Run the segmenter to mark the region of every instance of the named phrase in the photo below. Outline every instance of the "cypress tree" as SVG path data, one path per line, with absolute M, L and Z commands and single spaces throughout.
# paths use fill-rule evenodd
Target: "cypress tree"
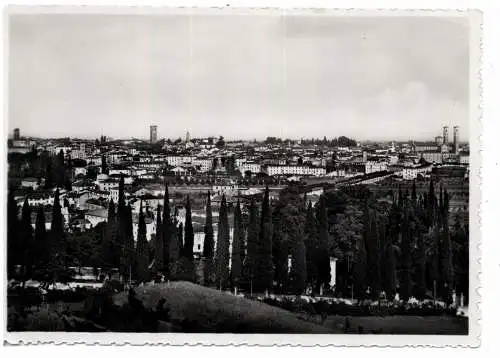
M 443 192 L 443 188 L 444 187 L 440 186 L 439 200 L 438 209 L 439 207 L 438 214 L 438 220 L 440 230 L 444 225 L 444 209 Z
M 278 206 L 274 209 L 273 216 L 273 260 L 275 271 L 276 291 L 279 293 L 284 293 L 286 289 L 288 281 L 288 253 L 289 255 L 288 245 L 284 234 L 285 230 L 280 206 Z
M 428 262 L 426 272 L 429 279 L 428 286 L 432 288 L 433 296 L 435 300 L 438 294 L 437 290 L 441 283 L 440 270 L 441 244 L 440 242 L 441 240 L 439 229 L 435 225 L 431 230 L 431 252 L 427 259 Z
M 212 284 L 214 277 L 213 259 L 214 255 L 214 236 L 212 218 L 212 209 L 210 195 L 208 191 L 207 195 L 206 212 L 206 219 L 204 229 L 204 234 L 205 234 L 203 247 L 204 267 L 204 284 L 208 285 Z
M 50 157 L 49 159 L 46 166 L 45 173 L 45 188 L 47 189 L 51 189 L 53 188 L 55 183 L 53 167 L 52 166 L 52 160 Z
M 119 187 L 118 207 L 118 213 L 119 217 L 123 215 L 121 214 L 124 213 L 125 204 L 124 185 L 124 176 L 122 175 L 120 176 Z
M 358 241 L 358 245 L 354 259 L 354 266 L 353 270 L 354 278 L 354 289 L 353 289 L 355 297 L 359 299 L 364 299 L 366 295 L 366 257 L 367 255 L 364 241 L 360 238 Z
M 22 262 L 23 274 L 23 278 L 25 281 L 30 278 L 32 274 L 33 256 L 33 229 L 31 223 L 31 209 L 27 197 L 24 202 L 22 210 L 21 223 L 21 228 L 20 232 L 21 234 L 21 243 L 20 247 L 22 248 L 20 253 Z
M 269 189 L 266 185 L 261 211 L 258 252 L 258 263 L 256 267 L 256 283 L 255 290 L 262 291 L 272 289 L 273 279 L 272 247 L 272 240 L 271 221 L 269 203 Z
M 37 266 L 42 268 L 47 267 L 50 263 L 50 244 L 46 230 L 45 221 L 45 216 L 43 206 L 40 206 L 38 210 L 35 227 L 35 243 L 34 247 L 36 251 L 36 262 L 34 262 Z
M 145 219 L 142 207 L 142 202 L 141 200 L 140 209 L 138 223 L 137 242 L 136 251 L 136 264 L 137 280 L 140 282 L 145 282 L 149 280 L 148 259 L 148 244 L 146 234 L 146 226 Z
M 255 278 L 256 270 L 256 266 L 258 262 L 258 235 L 259 237 L 257 218 L 257 209 L 254 201 L 252 199 L 249 209 L 249 220 L 247 236 L 247 253 L 245 261 L 244 269 L 247 282 L 249 283 L 250 289 L 253 293 L 253 286 Z
M 231 267 L 231 280 L 234 287 L 238 288 L 241 280 L 242 274 L 242 264 L 244 257 L 244 235 L 241 209 L 239 199 L 238 199 L 235 210 L 234 219 L 233 239 L 232 244 Z
M 164 252 L 163 245 L 162 223 L 161 218 L 161 208 L 158 204 L 156 214 L 156 229 L 154 247 L 155 248 L 154 253 L 154 268 L 155 274 L 162 270 L 164 266 L 163 259 Z
M 131 272 L 135 272 L 135 266 L 134 268 L 136 261 L 135 254 L 136 254 L 134 238 L 133 227 L 133 218 L 132 209 L 129 203 L 127 206 L 127 245 L 128 257 L 129 273 Z
M 392 240 L 388 234 L 387 230 L 386 222 L 383 220 L 381 220 L 378 231 L 380 250 L 380 259 L 381 281 L 381 288 L 385 293 L 387 298 L 393 299 L 394 295 L 395 270 L 394 265 L 394 255 L 392 251 Z M 388 250 L 391 249 L 391 252 Z
M 117 248 L 118 253 L 117 258 L 118 258 L 119 270 L 122 277 L 126 276 L 128 271 L 126 263 L 126 246 L 127 238 L 126 240 L 127 224 L 126 222 L 127 218 L 127 213 L 125 201 L 124 188 L 124 176 L 121 174 L 119 182 L 118 205 L 117 213 L 116 228 L 116 239 L 115 243 Z
M 424 300 L 426 297 L 427 286 L 426 283 L 426 254 L 425 250 L 424 239 L 421 234 L 417 239 L 417 261 L 416 276 L 416 280 L 415 297 L 420 300 Z
M 103 174 L 107 174 L 109 173 L 107 164 L 106 159 L 106 158 L 103 154 L 101 157 L 101 171 Z
M 191 261 L 193 261 L 193 257 L 194 235 L 192 221 L 191 207 L 189 195 L 188 194 L 186 201 L 186 214 L 185 218 L 184 237 L 184 244 L 183 255 Z
M 182 222 L 181 222 L 178 227 L 177 234 L 177 239 L 178 245 L 177 247 L 179 248 L 178 255 L 179 256 L 183 255 L 181 248 L 183 248 L 185 244 L 184 241 L 183 235 L 184 231 L 184 227 Z
M 395 297 L 396 283 L 396 262 L 393 244 L 391 240 L 387 245 L 386 249 L 387 265 L 387 278 L 385 282 L 385 291 L 388 299 L 392 301 Z
M 123 204 L 123 207 L 121 217 L 119 217 L 119 232 L 120 240 L 119 244 L 121 248 L 120 265 L 120 272 L 124 280 L 131 280 L 131 275 L 134 270 L 133 266 L 135 262 L 134 236 L 133 235 L 133 224 L 132 211 L 130 205 Z
M 228 272 L 229 264 L 229 228 L 226 202 L 225 195 L 223 194 L 219 211 L 219 218 L 216 249 L 215 260 L 215 281 L 220 290 L 224 288 L 229 278 L 229 270 Z
M 59 189 L 56 189 L 54 199 L 54 203 L 52 211 L 51 230 L 51 239 L 52 257 L 57 263 L 62 264 L 64 260 L 64 238 L 63 221 L 63 217 L 61 211 Z
M 371 294 L 373 299 L 377 299 L 380 297 L 381 285 L 381 253 L 379 233 L 377 225 L 377 217 L 371 218 L 370 231 L 370 235 L 368 245 L 367 255 L 368 267 L 369 285 Z
M 410 271 L 411 267 L 411 245 L 410 236 L 408 204 L 405 200 L 404 207 L 404 214 L 402 235 L 401 244 L 401 270 L 400 291 L 401 299 L 406 302 L 410 298 L 411 292 L 411 275 Z
M 290 272 L 290 283 L 293 294 L 300 295 L 304 292 L 307 282 L 307 273 L 306 250 L 303 240 L 299 239 L 293 244 L 292 252 L 292 256 Z
M 164 265 L 163 269 L 167 277 L 169 277 L 170 269 L 170 264 L 169 260 L 170 254 L 170 244 L 172 233 L 172 223 L 170 215 L 169 195 L 168 188 L 168 184 L 165 179 L 165 189 L 163 210 L 163 227 L 162 231 L 163 243 L 163 265 Z
M 179 236 L 183 237 L 180 231 L 182 229 L 182 222 L 179 228 L 176 225 L 176 221 L 173 220 L 170 233 L 169 254 L 169 265 L 170 279 L 175 280 L 182 280 L 183 274 L 184 267 L 181 267 L 179 259 L 183 258 L 183 261 L 188 260 L 184 254 L 184 247 L 179 245 Z M 190 260 L 187 261 L 191 262 Z
M 18 207 L 14 197 L 13 191 L 9 188 L 8 195 L 8 205 L 7 214 L 8 218 L 7 227 L 7 238 L 8 236 L 7 247 L 8 274 L 8 278 L 11 278 L 14 274 L 16 265 L 21 262 L 20 257 L 21 259 L 20 250 L 22 248 L 19 244 L 20 225 L 18 217 Z
M 403 209 L 404 198 L 401 186 L 399 186 L 398 193 L 398 207 L 401 212 Z
M 57 187 L 64 187 L 65 167 L 64 153 L 62 149 L 61 149 L 57 155 L 56 176 L 56 183 Z
M 446 303 L 451 304 L 452 302 L 453 276 L 452 254 L 451 241 L 450 236 L 448 219 L 449 207 L 449 198 L 448 193 L 444 190 L 443 206 L 442 210 L 443 214 L 442 251 L 442 260 L 441 265 L 442 269 L 442 298 Z
M 411 199 L 414 206 L 416 205 L 417 201 L 416 184 L 415 180 L 413 180 L 412 188 Z
M 369 224 L 369 216 L 367 208 L 365 208 L 365 212 L 364 225 L 365 227 L 363 236 L 359 237 L 356 243 L 355 254 L 353 260 L 353 266 L 354 286 L 353 291 L 356 298 L 360 299 L 364 299 L 366 295 L 367 283 L 366 270 L 367 272 L 367 265 L 366 238 L 367 233 Z
M 116 255 L 117 247 L 115 246 L 116 224 L 116 219 L 115 206 L 112 198 L 109 203 L 108 212 L 107 222 L 106 227 L 106 232 L 102 243 L 103 263 L 103 269 L 109 269 L 116 266 L 118 262 Z
M 304 231 L 305 239 L 304 243 L 306 251 L 307 273 L 307 277 L 308 285 L 314 289 L 316 288 L 317 283 L 318 279 L 317 272 L 317 263 L 316 261 L 317 257 L 318 235 L 318 225 L 311 202 L 308 203 L 306 214 L 306 218 Z
M 317 290 L 320 291 L 320 287 L 330 286 L 329 285 L 331 278 L 331 273 L 329 252 L 328 245 L 328 219 L 326 205 L 326 199 L 322 196 L 319 202 L 319 215 L 317 220 L 319 227 L 319 238 L 318 245 L 316 253 L 317 271 L 317 275 L 318 279 L 317 284 Z

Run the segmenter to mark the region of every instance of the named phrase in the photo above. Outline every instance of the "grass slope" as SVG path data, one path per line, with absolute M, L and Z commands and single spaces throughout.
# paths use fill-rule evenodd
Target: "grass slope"
M 165 307 L 169 307 L 172 321 L 183 322 L 191 322 L 192 332 L 207 333 L 327 333 L 334 333 L 327 328 L 316 324 L 298 319 L 296 315 L 285 310 L 254 301 L 187 282 L 179 281 L 139 287 L 135 289 L 137 298 L 148 308 L 154 309 L 161 298 L 166 300 Z M 127 303 L 127 293 L 121 293 L 114 296 L 114 303 L 121 306 Z

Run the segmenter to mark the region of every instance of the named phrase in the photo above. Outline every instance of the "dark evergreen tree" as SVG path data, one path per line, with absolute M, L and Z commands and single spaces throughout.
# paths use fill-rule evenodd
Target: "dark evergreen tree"
M 15 273 L 15 269 L 16 265 L 21 263 L 22 261 L 20 253 L 22 249 L 20 245 L 19 237 L 20 231 L 20 225 L 18 215 L 19 210 L 16 202 L 14 196 L 12 189 L 9 189 L 8 194 L 7 224 L 7 248 L 8 278 L 12 278 Z
M 415 180 L 414 180 L 412 185 L 412 189 L 411 198 L 413 205 L 415 206 L 417 202 L 416 183 Z
M 35 250 L 34 254 L 34 264 L 40 267 L 46 267 L 50 265 L 51 257 L 50 244 L 48 236 L 46 231 L 45 220 L 45 216 L 43 206 L 40 206 L 38 210 L 35 227 L 35 242 L 34 246 Z
M 400 296 L 403 301 L 408 301 L 411 295 L 412 288 L 411 277 L 411 233 L 410 228 L 409 207 L 408 203 L 405 199 L 404 206 L 404 212 L 402 229 L 401 246 L 401 265 L 400 292 Z
M 54 172 L 52 164 L 52 160 L 50 157 L 47 162 L 46 168 L 45 171 L 45 188 L 47 189 L 51 189 L 54 187 L 55 183 Z
M 156 214 L 156 229 L 154 247 L 155 248 L 154 253 L 154 264 L 153 268 L 156 273 L 161 272 L 164 266 L 163 257 L 164 253 L 163 242 L 162 226 L 161 215 L 161 208 L 158 204 Z
M 56 189 L 54 199 L 54 203 L 52 211 L 51 232 L 51 241 L 52 257 L 58 265 L 65 265 L 65 249 L 64 228 L 63 218 L 61 210 L 59 189 Z
M 455 286 L 458 295 L 464 294 L 465 305 L 466 303 L 467 305 L 469 289 L 469 235 L 467 226 L 462 224 L 462 219 L 457 214 L 452 230 L 451 238 L 452 246 L 452 258 Z
M 103 155 L 101 157 L 101 173 L 105 174 L 109 174 L 108 167 L 106 160 L 106 157 L 107 156 Z
M 24 281 L 32 277 L 33 255 L 34 248 L 33 241 L 33 229 L 31 223 L 31 208 L 26 197 L 22 209 L 21 224 L 20 233 L 21 253 L 20 251 L 21 258 L 23 278 Z
M 57 155 L 56 162 L 56 176 L 55 174 L 57 188 L 58 187 L 64 187 L 65 175 L 65 162 L 64 153 L 62 149 L 61 149 Z
M 304 231 L 304 235 L 305 239 L 304 242 L 306 250 L 307 272 L 307 278 L 308 284 L 311 288 L 316 289 L 317 284 L 318 280 L 317 269 L 317 250 L 319 238 L 318 237 L 318 225 L 311 202 L 309 202 L 306 213 L 306 219 Z
M 187 257 L 183 254 L 184 250 L 183 246 L 179 246 L 179 237 L 180 235 L 182 240 L 182 233 L 179 231 L 182 230 L 182 224 L 177 228 L 177 221 L 173 220 L 170 232 L 169 253 L 169 272 L 171 280 L 180 280 L 180 276 L 186 275 L 182 270 L 187 269 L 187 266 L 181 270 L 181 266 L 179 260 L 182 258 L 187 260 Z
M 183 235 L 185 230 L 184 229 L 183 223 L 181 222 L 178 227 L 177 232 L 177 239 L 179 251 L 178 252 L 178 257 L 183 256 L 183 252 L 182 252 L 181 248 L 184 248 L 185 244 Z
M 260 292 L 272 289 L 273 279 L 272 243 L 272 235 L 271 220 L 269 202 L 269 188 L 266 187 L 262 204 L 260 220 L 260 225 L 257 257 L 256 274 L 254 285 L 254 290 Z
M 440 267 L 441 247 L 442 247 L 440 233 L 439 229 L 437 225 L 432 227 L 429 236 L 430 237 L 429 254 L 427 258 L 426 273 L 427 278 L 428 276 L 428 282 L 427 286 L 432 288 L 433 297 L 437 300 L 438 293 L 438 289 L 441 285 Z
M 363 299 L 366 297 L 367 279 L 366 275 L 367 265 L 367 257 L 365 243 L 365 237 L 363 236 L 358 239 L 356 243 L 354 256 L 353 261 L 353 266 L 354 285 L 353 289 L 354 297 L 359 299 Z M 367 220 L 365 217 L 365 222 Z
M 163 242 L 163 252 L 164 250 L 163 259 L 163 266 L 164 264 L 163 270 L 167 278 L 170 276 L 170 264 L 169 260 L 170 254 L 170 243 L 173 229 L 172 227 L 173 225 L 170 214 L 170 208 L 169 199 L 168 184 L 165 180 L 165 189 L 163 210 L 163 226 L 162 230 Z
M 213 275 L 214 275 L 213 261 L 214 255 L 214 235 L 212 219 L 212 208 L 211 203 L 210 194 L 208 191 L 207 195 L 206 212 L 206 220 L 204 228 L 204 232 L 205 234 L 203 247 L 204 269 L 204 277 L 203 281 L 205 285 L 211 285 L 214 279 Z
M 133 218 L 132 209 L 129 203 L 127 206 L 127 232 L 126 236 L 127 242 L 126 240 L 127 258 L 127 264 L 129 272 L 129 280 L 132 273 L 135 272 L 135 264 L 136 262 L 135 253 L 136 255 L 135 246 L 133 228 Z
M 116 217 L 115 206 L 113 201 L 111 198 L 108 208 L 108 212 L 105 235 L 102 244 L 102 256 L 103 260 L 102 267 L 103 269 L 108 270 L 114 267 L 118 267 L 119 261 L 119 257 L 115 254 L 119 251 L 119 247 L 116 246 L 116 236 L 117 232 L 116 221 Z
M 133 229 L 133 224 L 132 211 L 130 205 L 123 204 L 123 207 L 121 215 L 119 213 L 119 226 L 118 230 L 119 234 L 119 247 L 121 248 L 120 263 L 120 272 L 123 280 L 130 281 L 132 277 L 132 273 L 134 272 L 135 256 Z
M 448 304 L 452 304 L 453 278 L 452 251 L 448 220 L 449 206 L 449 197 L 447 191 L 444 191 L 442 215 L 442 221 L 443 225 L 442 234 L 442 257 L 441 261 L 442 291 L 441 296 L 444 301 Z
M 307 274 L 306 249 L 303 240 L 298 239 L 295 243 L 293 243 L 291 264 L 290 273 L 290 287 L 293 294 L 300 295 L 304 292 L 307 282 Z
M 121 276 L 124 278 L 129 275 L 129 270 L 127 262 L 127 224 L 127 210 L 125 201 L 124 184 L 124 176 L 121 174 L 119 183 L 118 204 L 116 226 L 116 238 L 115 243 L 118 253 L 117 257 Z
M 149 271 L 148 267 L 149 263 L 148 244 L 146 234 L 146 224 L 141 201 L 140 208 L 138 223 L 137 241 L 136 252 L 136 266 L 137 280 L 140 282 L 145 282 L 149 280 Z
M 223 194 L 219 211 L 219 218 L 215 260 L 215 284 L 221 289 L 226 286 L 229 276 L 228 267 L 229 269 L 229 228 L 226 199 Z
M 124 184 L 124 177 L 122 174 L 120 177 L 119 186 L 118 207 L 118 211 L 119 219 L 125 213 L 124 209 L 125 207 L 125 203 Z
M 377 217 L 371 217 L 369 242 L 367 242 L 368 281 L 369 288 L 372 298 L 376 300 L 380 297 L 381 287 L 381 253 L 379 233 L 377 223 Z
M 394 250 L 394 245 L 391 240 L 386 247 L 386 266 L 387 278 L 384 282 L 384 290 L 388 299 L 392 301 L 395 297 L 396 285 L 396 260 Z
M 392 239 L 388 234 L 388 229 L 384 220 L 381 220 L 378 231 L 379 235 L 380 254 L 381 280 L 381 288 L 385 293 L 387 298 L 391 300 L 394 298 L 395 290 L 395 259 L 393 249 Z
M 331 279 L 331 273 L 329 252 L 328 245 L 328 219 L 325 198 L 323 195 L 318 203 L 319 207 L 319 214 L 317 220 L 319 227 L 319 235 L 318 246 L 316 252 L 317 274 L 318 278 L 317 285 L 318 292 L 320 289 L 320 287 L 328 287 Z
M 238 288 L 241 280 L 242 274 L 242 263 L 245 255 L 244 250 L 245 249 L 244 242 L 244 234 L 241 209 L 239 199 L 238 199 L 235 210 L 234 217 L 233 239 L 232 243 L 231 266 L 231 280 L 234 287 Z
M 244 270 L 246 281 L 248 282 L 250 290 L 253 292 L 253 287 L 256 271 L 256 266 L 258 262 L 258 246 L 259 234 L 257 218 L 257 209 L 254 201 L 252 199 L 249 209 L 249 221 L 247 233 L 247 252 L 244 265 Z
M 187 258 L 192 261 L 193 260 L 194 234 L 192 222 L 191 205 L 189 196 L 188 194 L 186 201 L 185 209 L 186 211 L 185 219 L 184 236 L 184 242 L 183 255 Z
M 276 293 L 284 293 L 287 288 L 288 280 L 288 253 L 289 255 L 288 245 L 284 233 L 285 231 L 283 226 L 284 224 L 283 216 L 281 212 L 282 207 L 278 206 L 273 211 L 273 261 L 275 269 Z
M 426 250 L 423 236 L 421 234 L 417 239 L 417 253 L 416 264 L 415 296 L 417 299 L 422 300 L 426 298 L 427 285 L 426 282 L 426 265 L 427 259 L 426 254 Z

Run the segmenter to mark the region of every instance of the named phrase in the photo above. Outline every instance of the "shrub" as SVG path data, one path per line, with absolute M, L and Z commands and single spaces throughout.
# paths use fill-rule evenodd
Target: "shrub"
M 340 300 L 329 301 L 325 300 L 318 300 L 312 299 L 310 303 L 303 299 L 285 297 L 280 299 L 274 298 L 267 298 L 261 299 L 264 303 L 297 313 L 305 313 L 314 315 L 319 314 L 346 316 L 382 316 L 395 315 L 418 316 L 457 316 L 457 307 L 444 305 L 439 302 L 428 301 L 411 303 L 405 303 L 398 301 L 383 303 L 375 301 L 364 301 L 353 304 Z

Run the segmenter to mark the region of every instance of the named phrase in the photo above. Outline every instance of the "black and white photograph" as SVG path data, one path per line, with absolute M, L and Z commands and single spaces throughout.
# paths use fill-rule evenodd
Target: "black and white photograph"
M 13 7 L 5 10 L 5 83 L 7 164 L 6 212 L 6 332 L 13 339 L 82 332 L 101 337 L 126 333 L 142 341 L 168 342 L 190 334 L 208 341 L 222 332 L 259 343 L 272 336 L 292 342 L 341 342 L 348 337 L 359 343 L 367 335 L 391 344 L 420 337 L 421 341 L 466 343 L 477 335 L 478 211 L 478 63 L 481 14 L 473 11 L 422 12 L 203 8 L 124 8 Z

